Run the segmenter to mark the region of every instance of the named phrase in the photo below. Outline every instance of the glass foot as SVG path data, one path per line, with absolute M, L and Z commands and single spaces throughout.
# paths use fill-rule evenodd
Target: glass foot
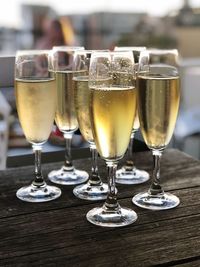
M 123 184 L 140 184 L 145 182 L 150 179 L 148 178 L 150 177 L 148 173 L 146 171 L 140 170 L 136 168 L 134 168 L 131 170 L 130 171 L 123 167 L 121 169 L 117 170 L 116 175 L 116 183 Z
M 74 195 L 79 198 L 82 199 L 87 200 L 91 200 L 93 201 L 98 200 L 102 200 L 107 198 L 108 189 L 108 185 L 104 183 L 103 183 L 100 185 L 90 185 L 89 181 L 88 183 L 82 185 L 76 186 L 73 190 Z
M 17 192 L 16 195 L 19 199 L 28 202 L 44 202 L 53 200 L 57 198 L 61 195 L 61 190 L 58 188 L 54 186 L 50 186 L 45 184 L 45 185 L 41 187 L 37 187 L 33 185 L 28 186 L 20 188 Z
M 137 220 L 137 215 L 133 210 L 126 208 L 119 208 L 118 210 L 108 211 L 106 209 L 104 205 L 103 207 L 95 208 L 89 211 L 86 216 L 89 222 L 98 226 L 107 227 L 119 227 L 126 226 L 130 224 L 131 224 Z
M 67 171 L 62 168 L 60 170 L 56 170 L 52 171 L 48 174 L 48 177 L 50 181 L 57 184 L 68 185 L 74 185 L 83 183 L 87 181 L 89 177 L 89 175 L 87 172 L 80 170 L 75 169 L 75 168 L 71 171 Z
M 144 193 L 140 193 L 136 195 L 132 198 L 132 202 L 139 207 L 151 210 L 164 210 L 173 208 L 179 205 L 180 201 L 179 198 L 174 195 L 170 193 L 166 193 L 155 196 L 151 195 L 147 192 Z

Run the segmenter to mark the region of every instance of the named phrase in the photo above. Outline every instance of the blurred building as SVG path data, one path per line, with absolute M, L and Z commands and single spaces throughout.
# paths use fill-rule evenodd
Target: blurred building
M 97 12 L 99 13 L 94 13 L 86 15 L 82 15 L 78 14 L 70 15 L 68 16 L 70 19 L 74 29 L 76 36 L 77 41 L 88 49 L 100 49 L 111 48 L 118 40 L 122 34 L 132 33 L 135 27 L 143 16 L 147 15 L 143 13 L 123 13 L 101 12 Z
M 182 56 L 185 57 L 200 57 L 200 7 L 198 8 L 191 8 L 190 3 L 189 5 L 189 0 L 184 0 L 184 4 L 182 8 L 179 10 L 177 14 L 174 18 L 175 26 L 174 30 L 176 34 L 177 44 L 178 42 L 178 48 L 180 51 Z
M 118 45 L 137 45 L 150 47 L 165 48 L 178 48 L 178 49 L 183 58 L 194 57 L 200 57 L 200 46 L 199 48 L 200 40 L 200 8 L 191 8 L 189 0 L 183 0 L 183 7 L 179 10 L 175 10 L 171 12 L 167 15 L 163 17 L 153 17 L 148 15 L 144 16 L 141 16 L 137 24 L 133 29 L 132 33 L 128 33 L 124 32 L 120 37 L 118 41 Z
M 164 17 L 160 18 L 161 17 L 154 17 L 147 14 L 144 16 L 140 17 L 140 19 L 131 33 L 126 33 L 122 34 L 118 40 L 118 45 L 125 46 L 144 46 L 148 47 L 165 48 L 175 48 L 177 44 L 176 43 L 176 39 L 174 34 L 172 30 L 174 26 L 174 24 L 169 20 Z

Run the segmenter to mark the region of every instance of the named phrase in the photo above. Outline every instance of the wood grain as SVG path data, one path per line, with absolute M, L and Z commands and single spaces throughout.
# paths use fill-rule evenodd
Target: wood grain
M 131 201 L 133 195 L 148 188 L 150 183 L 134 186 L 118 185 L 119 195 L 119 201 L 121 205 L 134 209 L 138 215 L 138 220 L 128 227 L 115 229 L 97 227 L 87 222 L 85 215 L 91 208 L 102 205 L 102 202 L 92 202 L 80 200 L 74 197 L 72 193 L 72 187 L 61 186 L 62 196 L 56 201 L 35 204 L 22 202 L 16 198 L 15 193 L 18 188 L 29 183 L 32 178 L 33 166 L 13 168 L 0 172 L 0 266 L 50 266 L 99 267 L 115 266 L 119 267 L 158 266 L 200 266 L 200 165 L 198 161 L 177 150 L 168 149 L 163 157 L 161 167 L 162 184 L 167 191 L 171 191 L 180 198 L 181 204 L 175 209 L 157 212 L 145 210 L 134 206 Z M 135 153 L 134 157 L 137 166 L 151 172 L 152 166 L 152 159 L 150 151 Z M 75 160 L 75 166 L 90 171 L 90 158 Z M 61 162 L 43 164 L 43 170 L 45 177 L 50 170 L 61 167 Z M 99 167 L 101 175 L 105 180 L 106 174 L 105 163 L 99 159 Z

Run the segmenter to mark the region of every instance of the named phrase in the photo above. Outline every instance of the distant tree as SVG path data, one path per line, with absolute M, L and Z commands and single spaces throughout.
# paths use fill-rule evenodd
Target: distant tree
M 177 41 L 174 37 L 165 34 L 161 35 L 150 33 L 145 33 L 147 34 L 141 33 L 136 33 L 132 32 L 134 33 L 124 34 L 122 35 L 118 41 L 116 45 L 121 46 L 143 46 L 150 47 L 163 48 L 161 49 L 167 48 L 165 49 L 176 48 L 177 46 Z
M 118 41 L 118 46 L 144 46 L 148 47 L 165 48 L 176 48 L 177 46 L 177 42 L 172 33 L 165 28 L 166 22 L 164 19 L 158 20 L 156 21 L 147 15 L 144 15 L 134 28 L 132 32 L 130 33 L 125 34 L 121 35 L 121 36 Z

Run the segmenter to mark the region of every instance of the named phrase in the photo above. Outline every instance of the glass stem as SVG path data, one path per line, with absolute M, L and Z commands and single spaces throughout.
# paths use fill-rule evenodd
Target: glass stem
M 65 155 L 64 170 L 67 171 L 72 171 L 74 168 L 72 163 L 71 150 L 72 136 L 74 135 L 71 133 L 64 133 L 64 137 L 66 141 Z
M 108 178 L 108 195 L 105 203 L 104 206 L 107 209 L 105 210 L 115 211 L 120 209 L 120 207 L 117 200 L 117 193 L 116 188 L 115 181 L 117 166 L 117 162 L 106 162 L 107 166 Z
M 163 194 L 164 192 L 160 184 L 160 160 L 162 155 L 162 151 L 154 150 L 153 151 L 153 160 L 154 164 L 153 175 L 153 181 L 150 187 L 149 192 L 150 195 L 154 195 Z
M 92 160 L 91 174 L 89 180 L 90 181 L 88 181 L 91 186 L 100 186 L 102 183 L 101 179 L 98 172 L 98 164 L 97 166 L 98 153 L 96 149 L 96 146 L 94 144 L 90 144 L 90 148 Z
M 41 154 L 42 146 L 37 145 L 33 145 L 32 147 L 35 155 L 35 178 L 32 184 L 33 186 L 40 187 L 45 185 L 45 182 L 42 175 L 41 166 Z
M 126 163 L 125 169 L 128 171 L 130 171 L 134 169 L 133 154 L 133 150 L 132 150 L 134 138 L 135 132 L 135 130 L 133 130 L 131 134 L 131 136 L 128 148 L 128 157 Z

